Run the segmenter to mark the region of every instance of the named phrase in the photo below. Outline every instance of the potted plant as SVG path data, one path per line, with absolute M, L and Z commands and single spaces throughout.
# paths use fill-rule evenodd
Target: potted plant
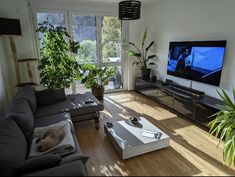
M 214 115 L 210 116 L 213 117 L 215 116 L 215 119 L 209 123 L 210 130 L 210 134 L 215 134 L 215 136 L 220 138 L 220 141 L 224 141 L 223 154 L 223 159 L 225 163 L 228 167 L 230 167 L 234 166 L 235 152 L 235 90 L 233 90 L 233 93 L 234 101 L 232 101 L 224 90 L 223 89 L 222 93 L 218 92 L 218 93 L 222 99 L 224 101 L 225 105 L 224 109 L 223 109 Z
M 86 85 L 84 86 L 87 88 L 91 88 L 92 92 L 92 94 L 98 98 L 100 100 L 102 100 L 104 95 L 104 86 L 108 84 L 108 80 L 110 77 L 115 75 L 117 71 L 117 68 L 115 67 L 102 67 L 100 68 L 93 64 L 83 64 L 79 66 L 81 83 Z
M 71 83 L 73 83 L 77 76 L 78 72 L 78 65 L 76 61 L 75 56 L 80 46 L 78 42 L 72 40 L 70 36 L 64 27 L 51 25 L 49 22 L 45 21 L 45 22 L 39 24 L 37 32 L 43 35 L 41 43 L 40 54 L 40 61 L 38 67 L 40 72 L 41 84 L 46 87 L 52 89 L 64 89 L 65 87 L 69 87 Z
M 145 46 L 147 34 L 147 29 L 146 29 L 143 36 L 142 40 L 141 49 L 137 47 L 138 46 L 131 42 L 128 43 L 128 45 L 132 46 L 133 50 L 129 50 L 128 53 L 128 55 L 132 57 L 136 57 L 137 59 L 137 61 L 133 62 L 133 65 L 136 65 L 140 67 L 141 69 L 142 74 L 142 78 L 145 80 L 149 80 L 150 78 L 151 69 L 148 67 L 151 65 L 155 65 L 155 63 L 150 61 L 156 58 L 156 55 L 149 55 L 149 50 L 150 52 L 151 47 L 153 47 L 154 43 L 154 41 L 150 42 L 149 45 Z

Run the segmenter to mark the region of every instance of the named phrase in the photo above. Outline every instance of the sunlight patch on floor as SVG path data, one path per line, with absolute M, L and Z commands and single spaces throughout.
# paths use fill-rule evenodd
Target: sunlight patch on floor
M 124 167 L 124 164 L 116 162 L 116 163 L 102 165 L 98 165 L 100 166 L 96 168 L 95 166 L 92 166 L 92 170 L 95 175 L 97 170 L 98 171 L 104 176 L 113 176 L 113 174 L 119 174 L 123 176 L 128 176 L 129 171 L 128 173 L 128 171 L 124 171 L 122 168 L 123 165 Z

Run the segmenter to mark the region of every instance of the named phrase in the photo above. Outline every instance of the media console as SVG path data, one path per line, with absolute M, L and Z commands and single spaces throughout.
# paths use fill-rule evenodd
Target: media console
M 192 120 L 197 122 L 205 127 L 208 127 L 208 123 L 214 118 L 207 118 L 222 109 L 224 105 L 223 101 L 217 99 L 204 94 L 203 92 L 185 87 L 174 83 L 166 83 L 161 81 L 157 81 L 153 82 L 150 80 L 146 81 L 141 78 L 136 78 L 135 85 L 135 90 L 140 93 L 141 93 L 158 102 L 166 106 L 171 110 L 173 110 L 191 119 Z

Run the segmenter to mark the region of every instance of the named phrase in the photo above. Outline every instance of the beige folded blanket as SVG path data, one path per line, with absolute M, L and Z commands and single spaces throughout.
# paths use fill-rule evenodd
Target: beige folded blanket
M 34 129 L 33 138 L 30 150 L 29 156 L 30 158 L 33 157 L 42 155 L 47 154 L 54 154 L 62 156 L 69 154 L 75 151 L 75 146 L 73 137 L 71 131 L 71 126 L 69 121 L 63 121 L 56 124 L 45 127 L 39 127 Z M 63 130 L 65 134 L 64 139 L 57 145 L 48 150 L 42 152 L 38 152 L 37 149 L 37 142 L 36 144 L 37 139 L 43 135 L 47 130 L 51 129 L 52 128 L 58 128 L 63 129 Z

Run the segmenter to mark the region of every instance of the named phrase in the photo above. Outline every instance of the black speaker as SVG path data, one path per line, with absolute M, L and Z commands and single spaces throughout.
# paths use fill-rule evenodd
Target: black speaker
M 4 18 L 0 18 L 0 35 L 21 35 L 22 33 L 21 34 L 21 29 L 20 20 L 18 19 L 12 19 Z

